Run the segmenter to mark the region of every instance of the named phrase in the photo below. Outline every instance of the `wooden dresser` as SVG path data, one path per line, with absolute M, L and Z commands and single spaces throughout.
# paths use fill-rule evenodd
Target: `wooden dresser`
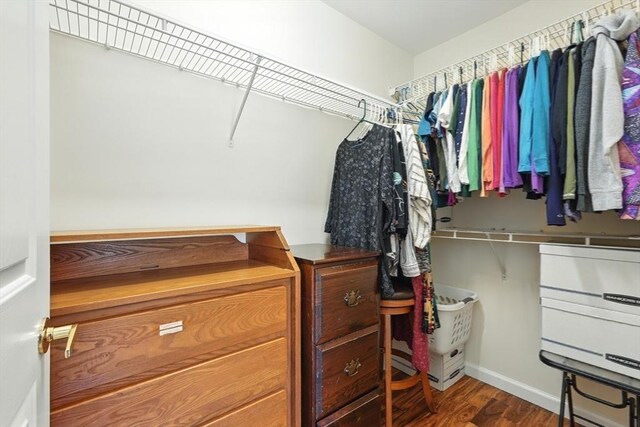
M 380 369 L 378 281 L 378 253 L 321 244 L 291 246 L 291 251 L 301 269 L 302 287 L 302 426 L 341 427 L 373 427 L 381 424 Z
M 65 358 L 66 338 L 51 343 L 51 426 L 87 426 L 296 426 L 300 424 L 299 386 L 299 270 L 278 227 L 228 227 L 154 230 L 54 233 L 51 237 L 51 322 L 53 326 L 77 325 L 69 357 Z

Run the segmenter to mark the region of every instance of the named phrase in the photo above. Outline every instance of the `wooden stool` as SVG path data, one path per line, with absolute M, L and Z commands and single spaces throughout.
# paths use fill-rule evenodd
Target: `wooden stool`
M 414 294 L 412 289 L 408 287 L 400 287 L 396 286 L 396 290 L 392 299 L 380 299 L 380 313 L 383 319 L 384 351 L 384 373 L 385 395 L 385 427 L 392 427 L 392 391 L 397 390 L 403 390 L 415 386 L 418 382 L 422 383 L 423 394 L 430 412 L 435 414 L 437 412 L 434 404 L 427 373 L 419 371 L 407 378 L 400 380 L 392 380 L 391 358 L 392 354 L 402 358 L 411 362 L 411 356 L 404 352 L 396 349 L 392 349 L 392 336 L 391 317 L 394 315 L 400 315 L 410 313 L 414 310 Z

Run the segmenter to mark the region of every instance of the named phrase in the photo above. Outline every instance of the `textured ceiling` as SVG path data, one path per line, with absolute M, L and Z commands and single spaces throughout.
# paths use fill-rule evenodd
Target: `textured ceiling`
M 528 0 L 323 0 L 326 4 L 397 46 L 414 55 L 422 52 L 473 28 L 526 2 Z

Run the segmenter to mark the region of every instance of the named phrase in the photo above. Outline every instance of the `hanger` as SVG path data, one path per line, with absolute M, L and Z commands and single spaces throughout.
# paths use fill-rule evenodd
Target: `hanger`
M 585 42 L 584 41 L 584 34 L 583 30 L 584 26 L 584 22 L 581 18 L 577 21 L 576 32 L 576 37 L 577 43 Z
M 520 49 L 520 66 L 523 66 L 523 58 L 525 47 L 525 46 L 524 42 L 521 42 Z
M 347 140 L 360 124 L 364 122 L 374 124 L 374 123 L 366 119 L 367 113 L 368 111 L 367 106 L 367 102 L 363 97 L 358 103 L 357 107 L 359 108 L 364 104 L 363 112 L 363 116 L 362 117 L 347 135 L 344 139 Z
M 478 68 L 477 60 L 474 60 L 474 65 L 473 74 L 474 80 L 477 79 L 477 66 Z
M 583 12 L 582 14 L 582 18 L 584 25 L 585 32 L 587 36 L 587 37 L 591 36 L 591 18 L 588 12 Z

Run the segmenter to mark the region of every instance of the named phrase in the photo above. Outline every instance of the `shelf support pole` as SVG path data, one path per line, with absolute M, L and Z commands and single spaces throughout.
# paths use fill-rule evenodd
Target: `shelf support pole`
M 489 233 L 485 233 L 486 238 L 490 245 L 492 251 L 500 270 L 501 274 L 502 280 L 506 280 L 506 267 L 500 259 L 494 245 L 494 243 Z
M 231 131 L 230 138 L 229 146 L 232 147 L 234 146 L 233 140 L 240 118 L 242 114 L 249 94 L 252 88 L 257 71 L 262 57 L 258 56 L 248 85 L 246 89 L 238 112 Z

